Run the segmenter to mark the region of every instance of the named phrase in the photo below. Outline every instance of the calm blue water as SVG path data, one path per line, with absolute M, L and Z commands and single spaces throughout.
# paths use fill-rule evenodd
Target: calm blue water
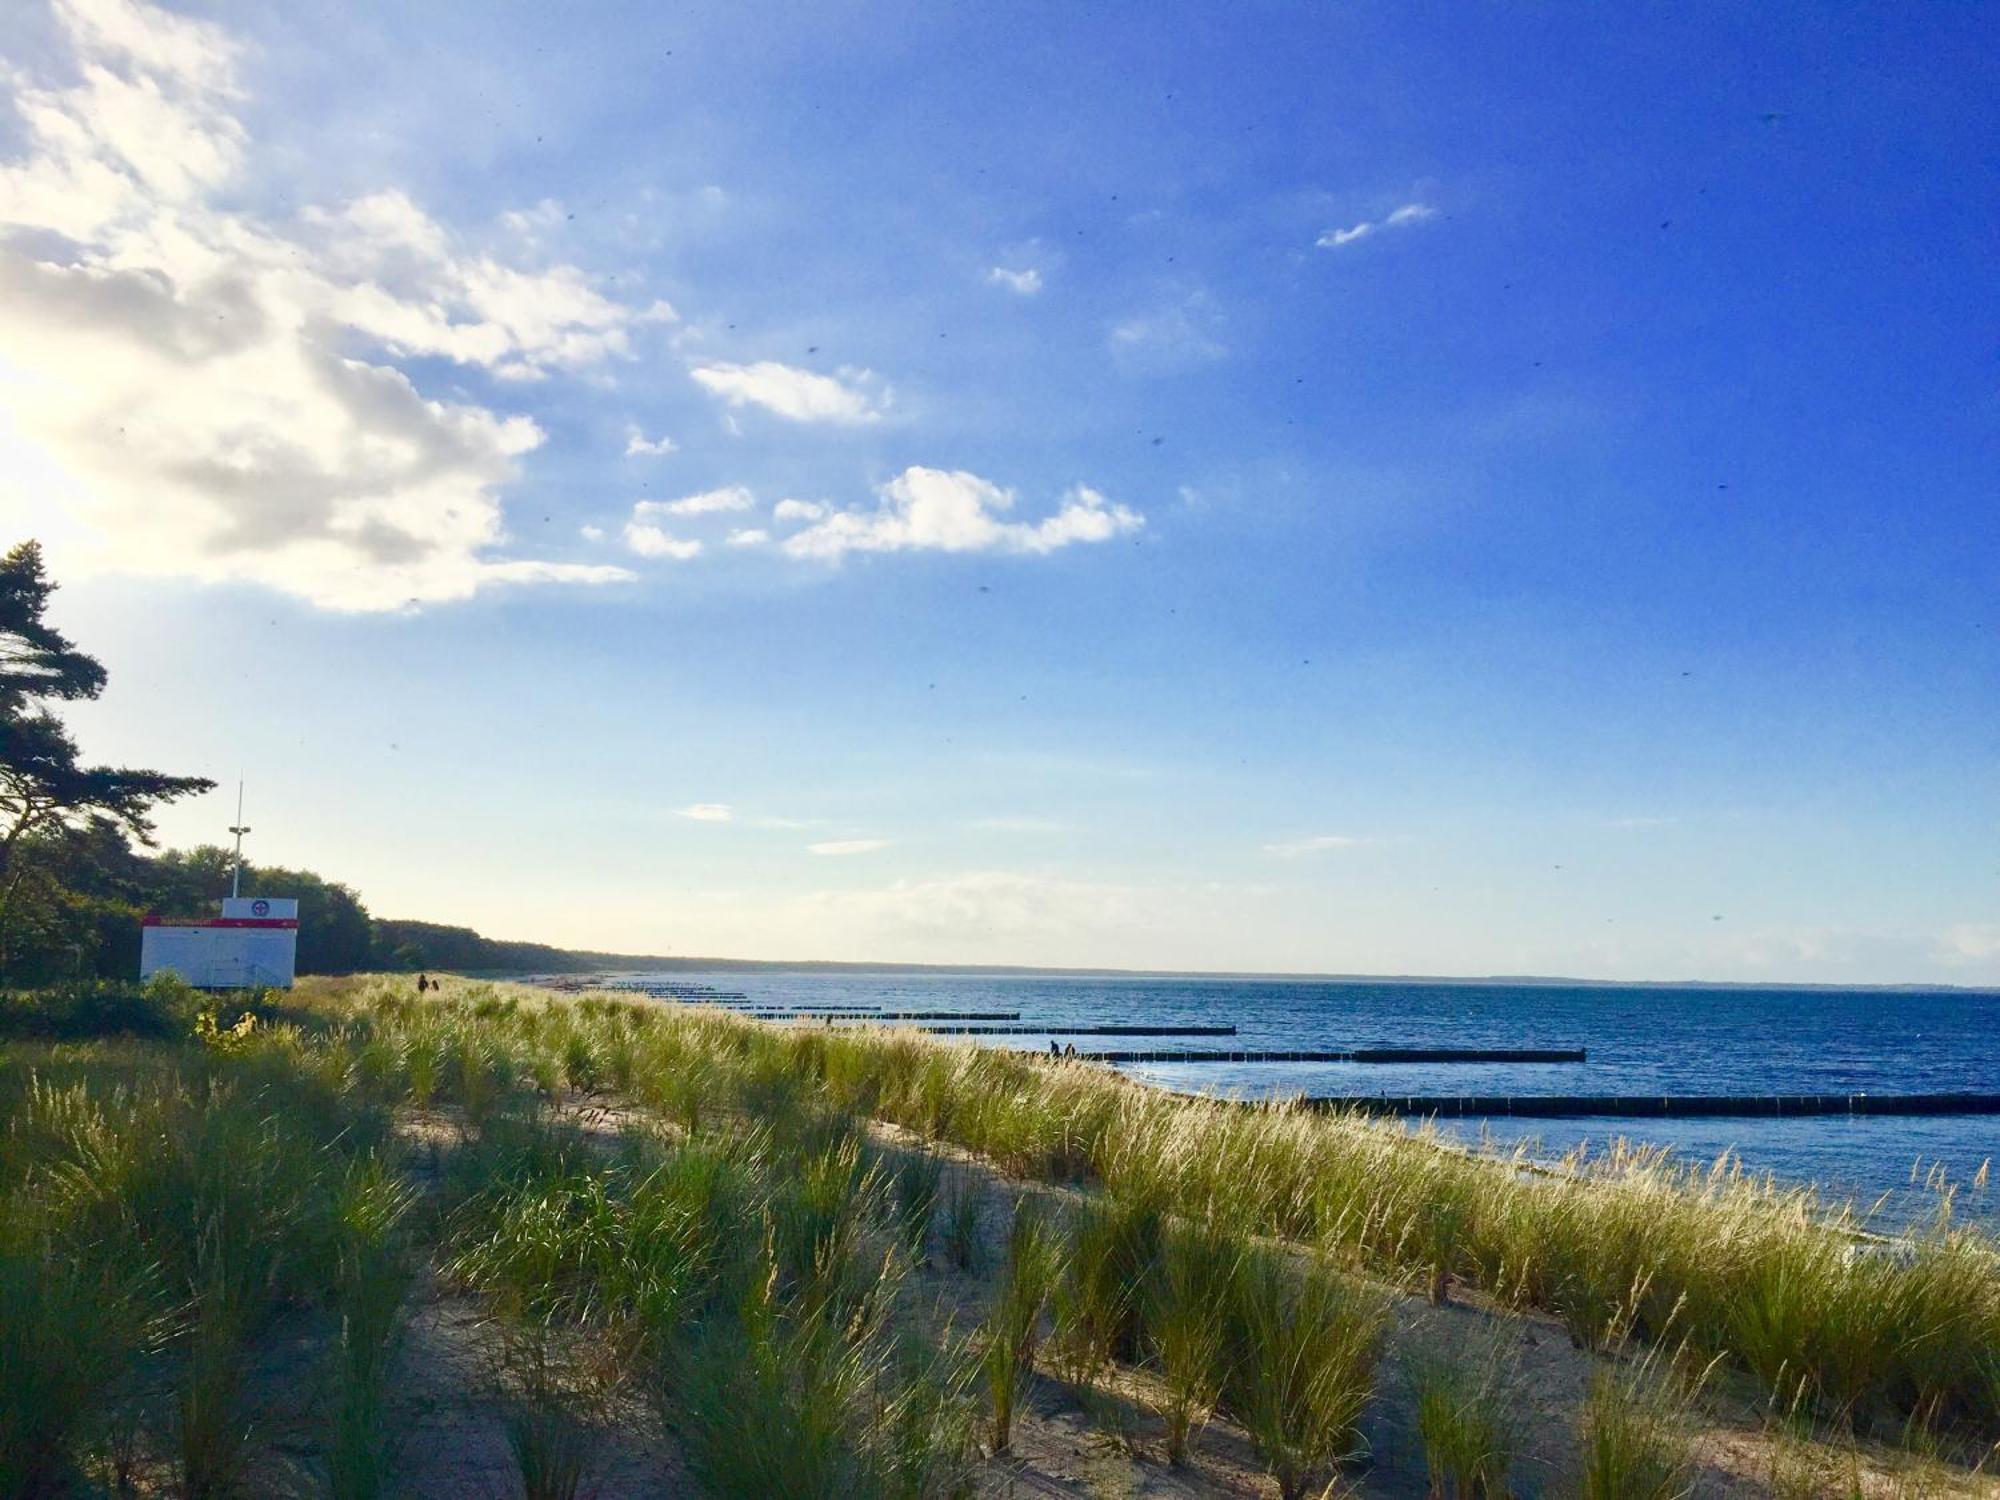
M 879 1005 L 888 1010 L 1019 1010 L 1023 1022 L 1234 1024 L 1236 1038 L 1067 1038 L 1081 1051 L 1166 1048 L 1325 1049 L 1368 1046 L 1587 1047 L 1587 1063 L 1528 1065 L 1303 1065 L 1133 1066 L 1126 1071 L 1168 1088 L 1229 1094 L 1699 1094 L 2000 1092 L 2000 993 L 1959 991 L 1727 990 L 1247 980 L 775 973 L 630 976 L 744 992 L 748 1005 Z M 1528 1138 L 1554 1156 L 1586 1141 L 1597 1151 L 1617 1136 L 1668 1146 L 1703 1164 L 1732 1149 L 1747 1167 L 1868 1203 L 1889 1194 L 1888 1219 L 1926 1212 L 1928 1200 L 1910 1187 L 1913 1164 L 1939 1165 L 1960 1190 L 1961 1215 L 2000 1218 L 1996 1195 L 1970 1186 L 1983 1161 L 2000 1156 L 2000 1116 L 1908 1119 L 1464 1121 L 1440 1127 L 1475 1141 L 1487 1129 L 1500 1145 Z M 1047 1050 L 1046 1034 L 984 1039 L 990 1044 Z

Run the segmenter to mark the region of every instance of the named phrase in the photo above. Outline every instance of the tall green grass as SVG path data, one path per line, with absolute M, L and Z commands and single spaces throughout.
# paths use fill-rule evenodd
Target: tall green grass
M 391 1366 L 399 1346 L 404 1305 L 413 1277 L 405 1226 L 415 1201 L 415 1191 L 377 1156 L 357 1161 L 349 1171 L 336 1201 L 336 1265 L 333 1302 L 341 1323 L 334 1355 L 331 1432 L 327 1447 L 328 1490 L 335 1500 L 375 1500 L 389 1489 L 395 1444 L 386 1402 Z
M 1008 1171 L 1054 1182 L 1089 1181 L 1127 1199 L 1165 1205 L 1176 1216 L 1306 1242 L 1350 1265 L 1443 1299 L 1461 1282 L 1521 1308 L 1554 1312 L 1586 1347 L 1604 1347 L 1619 1334 L 1687 1342 L 1704 1361 L 1717 1355 L 1771 1389 L 1806 1385 L 1821 1415 L 1892 1431 L 1914 1410 L 1971 1430 L 2000 1425 L 2000 1283 L 1992 1241 L 1946 1217 L 1916 1229 L 1898 1257 L 1865 1254 L 1864 1218 L 1806 1193 L 1777 1189 L 1726 1162 L 1707 1172 L 1680 1168 L 1656 1154 L 1626 1149 L 1555 1172 L 1473 1158 L 1448 1144 L 1390 1124 L 1281 1106 L 1233 1107 L 1164 1095 L 1104 1072 L 873 1028 L 776 1028 L 696 1007 L 630 1007 L 609 1001 L 592 1010 L 527 1003 L 483 1019 L 495 1048 L 522 1058 L 587 1048 L 599 1073 L 624 1056 L 638 1097 L 688 1121 L 740 1114 L 763 1118 L 826 1106 L 866 1113 L 981 1154 Z M 976 1199 L 948 1175 L 939 1236 L 948 1262 L 976 1257 Z M 448 1001 L 365 1016 L 374 1030 L 463 1027 L 465 1006 Z
M 974 1174 L 960 1168 L 947 1177 L 944 1191 L 942 1236 L 947 1260 L 955 1269 L 968 1272 L 978 1270 L 981 1261 L 980 1212 L 983 1195 L 979 1181 Z
M 1578 1417 L 1578 1462 L 1577 1493 L 1580 1500 L 1684 1500 L 1694 1493 L 1693 1425 L 1687 1381 L 1655 1350 L 1628 1364 L 1597 1371 Z
M 127 1245 L 93 1245 L 69 1239 L 41 1208 L 18 1191 L 0 1202 L 0 1494 L 31 1499 L 62 1493 L 77 1470 L 81 1440 L 111 1391 L 162 1331 L 148 1264 Z
M 1671 1335 L 1766 1382 L 1806 1380 L 1824 1411 L 1892 1425 L 1920 1407 L 1972 1428 L 2000 1422 L 2000 1300 L 1992 1241 L 1946 1218 L 1916 1230 L 1895 1259 L 1854 1253 L 1868 1224 L 1850 1211 L 1748 1176 L 1730 1164 L 1699 1172 L 1635 1150 L 1554 1172 L 1471 1157 L 1448 1144 L 1383 1122 L 1277 1106 L 1231 1107 L 1163 1095 L 1094 1069 L 1051 1066 L 1028 1057 L 863 1028 L 776 1028 L 693 1008 L 652 1013 L 632 1041 L 641 1055 L 704 1056 L 712 1075 L 711 1108 L 756 1108 L 781 1078 L 787 1093 L 861 1102 L 876 1116 L 980 1153 L 1008 1171 L 1055 1181 L 1089 1180 L 1126 1197 L 1170 1205 L 1176 1215 L 1312 1243 L 1352 1265 L 1443 1299 L 1457 1282 L 1563 1318 L 1582 1345 L 1605 1346 L 1638 1287 L 1644 1291 L 1625 1331 L 1645 1340 Z M 648 1094 L 648 1066 L 640 1066 L 637 1089 Z
M 1228 1408 L 1248 1434 L 1286 1500 L 1297 1500 L 1316 1485 L 1323 1489 L 1334 1466 L 1359 1451 L 1359 1422 L 1374 1389 L 1374 1373 L 1387 1321 L 1387 1302 L 1321 1262 L 1299 1271 L 1282 1252 L 1259 1247 L 1251 1250 L 1234 1278 L 1229 1334 L 1233 1357 L 1224 1391 Z
M 575 1500 L 587 1491 L 591 1469 L 601 1443 L 595 1418 L 603 1403 L 593 1369 L 582 1359 L 564 1358 L 562 1331 L 550 1320 L 513 1324 L 504 1339 L 499 1363 L 501 1422 L 525 1500 Z
M 852 1119 L 806 1106 L 766 1077 L 753 1085 L 772 1114 L 733 1136 L 634 1135 L 608 1156 L 568 1126 L 496 1118 L 456 1164 L 449 1224 L 450 1273 L 486 1296 L 524 1348 L 559 1349 L 564 1328 L 585 1333 L 627 1380 L 647 1385 L 709 1492 L 720 1495 L 906 1494 L 914 1500 L 956 1492 L 966 1466 L 970 1434 L 965 1359 L 916 1355 L 898 1314 L 925 1180 L 914 1195 L 899 1167 L 865 1149 Z M 558 1380 L 516 1378 L 509 1419 L 525 1486 L 565 1495 L 588 1426 Z
M 1025 1197 L 1017 1202 L 1008 1240 L 1007 1259 L 985 1330 L 983 1364 L 991 1410 L 992 1446 L 997 1453 L 1008 1448 L 1022 1388 L 1034 1368 L 1044 1312 L 1061 1266 L 1061 1246 L 1038 1201 Z
M 599 1072 L 625 1056 L 637 1096 L 688 1122 L 741 1113 L 763 1118 L 820 1105 L 860 1111 L 976 1152 L 1008 1171 L 1055 1182 L 1090 1181 L 1126 1198 L 1164 1204 L 1177 1216 L 1307 1242 L 1353 1266 L 1443 1299 L 1461 1282 L 1518 1307 L 1556 1313 L 1585 1347 L 1605 1347 L 1616 1333 L 1687 1341 L 1704 1360 L 1717 1355 L 1772 1389 L 1805 1383 L 1822 1415 L 1892 1430 L 1918 1408 L 1971 1430 L 2000 1423 L 2000 1300 L 1992 1241 L 1946 1217 L 1916 1229 L 1896 1258 L 1862 1254 L 1864 1219 L 1807 1193 L 1779 1190 L 1725 1162 L 1708 1171 L 1681 1169 L 1654 1153 L 1624 1150 L 1555 1173 L 1470 1157 L 1446 1143 L 1385 1123 L 1278 1106 L 1232 1107 L 1163 1095 L 1104 1072 L 872 1028 L 776 1028 L 696 1007 L 628 1007 L 611 1002 L 556 1025 L 529 1003 L 484 1019 L 495 1047 L 524 1059 L 587 1047 Z M 976 1200 L 956 1192 L 954 1172 L 944 1186 L 940 1233 L 947 1261 L 976 1256 Z M 368 1015 L 375 1030 L 447 1030 L 467 1023 L 450 1001 Z
M 899 1331 L 894 1311 L 902 1272 L 893 1253 L 878 1262 L 853 1261 L 838 1274 L 825 1269 L 826 1249 L 818 1252 L 818 1274 L 802 1282 L 787 1274 L 773 1237 L 766 1235 L 750 1285 L 733 1304 L 712 1305 L 677 1343 L 664 1367 L 662 1407 L 706 1493 L 720 1497 L 849 1496 L 938 1500 L 964 1492 L 970 1463 L 969 1363 L 959 1352 L 923 1353 Z
M 1156 1200 L 1114 1195 L 1081 1206 L 1072 1214 L 1062 1275 L 1055 1289 L 1055 1313 L 1061 1365 L 1070 1381 L 1088 1388 L 1113 1362 L 1135 1363 L 1143 1354 L 1148 1291 L 1160 1256 L 1167 1218 Z
M 703 1010 L 594 999 L 560 1003 L 465 985 L 420 1002 L 395 982 L 360 981 L 310 990 L 243 1029 L 218 1023 L 169 1043 L 17 1044 L 0 1062 L 0 1377 L 0 1444 L 0 1491 L 63 1485 L 130 1405 L 131 1372 L 143 1365 L 176 1392 L 163 1460 L 206 1494 L 255 1487 L 267 1458 L 240 1370 L 281 1311 L 318 1303 L 335 1315 L 326 1469 L 339 1494 L 372 1495 L 389 1481 L 386 1402 L 412 1256 L 406 1186 L 385 1138 L 393 1109 L 445 1110 L 461 1139 L 446 1155 L 436 1223 L 446 1268 L 512 1327 L 583 1339 L 713 1452 L 718 1486 L 759 1424 L 828 1433 L 820 1471 L 866 1493 L 932 1493 L 965 1463 L 968 1351 L 933 1369 L 905 1335 L 917 1309 L 909 1273 L 935 1245 L 947 1265 L 979 1263 L 983 1181 L 938 1154 L 869 1148 L 859 1122 L 884 1119 L 1030 1178 L 1102 1189 L 1064 1222 L 1043 1271 L 1017 1274 L 1014 1247 L 976 1347 L 1001 1440 L 1037 1359 L 1088 1386 L 1116 1364 L 1151 1367 L 1171 1457 L 1184 1458 L 1211 1409 L 1227 1412 L 1251 1433 L 1282 1485 L 1317 1482 L 1352 1446 L 1380 1335 L 1379 1309 L 1341 1273 L 1359 1271 L 1443 1300 L 1458 1284 L 1561 1317 L 1584 1346 L 1673 1341 L 1856 1431 L 1896 1430 L 1913 1415 L 1961 1437 L 2000 1427 L 2000 1285 L 1991 1241 L 1941 1215 L 1894 1255 L 1871 1253 L 1860 1218 L 1721 1167 L 1696 1174 L 1639 1151 L 1554 1172 L 1472 1158 L 1419 1132 L 1279 1105 L 1237 1106 L 1165 1096 L 1103 1072 L 866 1028 L 775 1028 Z M 620 1142 L 587 1136 L 554 1117 L 609 1087 L 660 1122 Z M 1436 1447 L 1469 1450 L 1478 1401 L 1460 1389 Z M 1612 1453 L 1630 1449 L 1609 1395 L 1590 1429 Z M 1266 1236 L 1310 1250 L 1301 1263 Z
M 896 1219 L 911 1258 L 919 1263 L 925 1259 L 932 1226 L 941 1198 L 943 1170 L 941 1161 L 934 1153 L 903 1154 L 889 1169 L 894 1184 Z
M 1410 1385 L 1431 1493 L 1438 1500 L 1506 1500 L 1519 1432 L 1517 1380 L 1511 1363 L 1498 1343 L 1492 1340 L 1448 1351 L 1428 1349 L 1412 1360 Z
M 1158 1273 L 1151 1286 L 1147 1320 L 1151 1351 L 1165 1394 L 1160 1413 L 1165 1431 L 1167 1459 L 1172 1466 L 1185 1465 L 1193 1442 L 1218 1405 L 1228 1371 L 1229 1312 L 1246 1250 L 1241 1241 L 1210 1226 L 1178 1226 L 1170 1230 L 1162 1247 Z

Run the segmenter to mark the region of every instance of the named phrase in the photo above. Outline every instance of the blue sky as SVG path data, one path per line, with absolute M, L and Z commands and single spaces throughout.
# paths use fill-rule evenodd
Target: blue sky
M 64 0 L 9 27 L 0 138 L 0 516 L 51 547 L 63 623 L 108 660 L 112 690 L 78 718 L 93 753 L 249 782 L 254 852 L 351 881 L 377 909 L 551 941 L 646 952 L 1255 969 L 2000 983 L 1999 374 L 1995 373 L 1996 31 L 1977 10 L 1315 6 L 525 6 L 289 8 Z M 218 837 L 233 808 L 220 793 L 161 820 L 172 842 Z

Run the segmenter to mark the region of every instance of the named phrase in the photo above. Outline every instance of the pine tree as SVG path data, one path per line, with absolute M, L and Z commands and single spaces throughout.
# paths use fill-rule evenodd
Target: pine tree
M 76 742 L 48 704 L 97 698 L 108 678 L 103 665 L 82 651 L 43 618 L 56 585 L 47 576 L 39 543 L 30 539 L 0 557 L 0 971 L 4 971 L 16 898 L 40 848 L 53 836 L 95 822 L 112 825 L 144 844 L 152 843 L 151 813 L 157 805 L 213 788 L 213 781 L 133 768 L 82 765 Z

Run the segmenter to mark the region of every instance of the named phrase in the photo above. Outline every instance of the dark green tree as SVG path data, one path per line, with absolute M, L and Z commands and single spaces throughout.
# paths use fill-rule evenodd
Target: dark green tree
M 0 557 L 0 973 L 5 971 L 17 917 L 17 903 L 33 875 L 54 890 L 62 890 L 61 875 L 48 861 L 71 842 L 65 836 L 99 823 L 150 846 L 153 834 L 151 815 L 157 805 L 213 788 L 213 781 L 134 768 L 83 765 L 77 744 L 50 705 L 96 698 L 106 685 L 106 670 L 44 619 L 55 584 L 47 577 L 39 544 L 27 540 Z
M 346 974 L 375 964 L 372 918 L 352 888 L 309 871 L 245 863 L 242 874 L 243 894 L 298 898 L 300 927 L 296 966 L 300 973 Z M 167 916 L 194 917 L 210 915 L 230 889 L 233 858 L 230 849 L 205 844 L 188 851 L 169 851 L 151 861 L 149 894 L 151 908 Z

